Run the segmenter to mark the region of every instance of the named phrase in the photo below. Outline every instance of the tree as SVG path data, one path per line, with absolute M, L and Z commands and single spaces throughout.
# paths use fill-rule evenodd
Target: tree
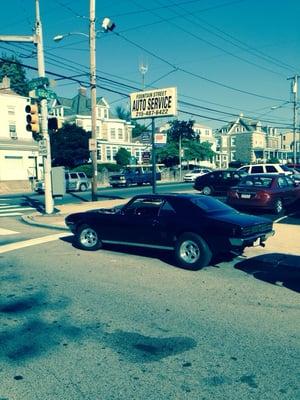
M 114 157 L 118 165 L 123 166 L 129 165 L 131 157 L 131 153 L 124 148 L 120 148 Z
M 142 133 L 147 132 L 148 132 L 148 128 L 144 125 L 143 124 L 139 124 L 136 120 L 132 120 L 131 117 L 130 112 L 126 110 L 125 109 L 125 108 L 121 106 L 117 106 L 115 109 L 116 114 L 118 118 L 126 121 L 129 122 L 134 126 L 132 132 L 132 137 L 135 138 L 141 135 Z
M 203 142 L 201 143 L 197 141 L 193 141 L 189 140 L 189 141 L 184 142 L 183 147 L 184 145 L 184 159 L 188 161 L 195 160 L 203 161 L 204 160 L 211 160 L 213 157 L 215 153 L 214 152 L 211 148 L 212 144 L 208 142 Z
M 168 142 L 174 141 L 177 142 L 180 140 L 187 139 L 191 140 L 196 139 L 198 138 L 198 134 L 193 130 L 193 126 L 195 121 L 191 120 L 187 121 L 174 120 L 169 122 L 170 126 L 170 127 L 167 133 L 168 135 Z
M 28 86 L 28 81 L 26 78 L 26 74 L 25 70 L 18 59 L 13 56 L 9 57 L 3 54 L 0 60 L 0 78 L 1 82 L 4 76 L 10 77 L 11 89 L 17 93 L 23 96 L 28 96 L 29 91 Z
M 72 168 L 80 164 L 84 164 L 89 160 L 90 156 L 88 141 L 91 136 L 91 132 L 86 132 L 83 128 L 79 127 L 74 124 L 64 124 L 62 128 L 59 129 L 55 132 L 50 132 L 51 153 L 52 157 L 52 166 L 64 166 L 68 168 Z

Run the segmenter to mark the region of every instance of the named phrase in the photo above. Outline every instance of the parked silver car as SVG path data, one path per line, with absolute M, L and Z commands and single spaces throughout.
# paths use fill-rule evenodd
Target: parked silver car
M 211 172 L 211 169 L 207 168 L 197 168 L 184 175 L 184 176 L 183 180 L 186 182 L 194 182 L 198 176 L 201 176 L 207 173 Z

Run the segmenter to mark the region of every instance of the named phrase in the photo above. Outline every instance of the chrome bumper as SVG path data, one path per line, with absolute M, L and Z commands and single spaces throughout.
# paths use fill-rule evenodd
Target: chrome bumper
M 229 238 L 230 244 L 235 247 L 239 247 L 251 244 L 251 245 L 257 241 L 258 241 L 257 245 L 259 245 L 270 237 L 275 235 L 275 231 L 273 230 L 269 232 L 264 234 L 257 234 L 250 237 L 244 238 Z

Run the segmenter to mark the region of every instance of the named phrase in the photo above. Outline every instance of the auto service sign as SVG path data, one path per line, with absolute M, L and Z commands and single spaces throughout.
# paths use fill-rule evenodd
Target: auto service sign
M 144 91 L 132 93 L 130 96 L 131 110 L 131 118 L 134 119 L 144 118 L 163 117 L 168 117 L 177 115 L 177 87 L 172 87 L 170 88 L 159 89 L 148 91 Z

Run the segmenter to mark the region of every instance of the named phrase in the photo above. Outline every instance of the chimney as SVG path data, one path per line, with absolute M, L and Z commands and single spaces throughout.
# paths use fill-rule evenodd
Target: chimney
M 87 93 L 87 89 L 84 87 L 80 87 L 78 91 L 79 95 L 85 96 L 86 98 Z
M 1 89 L 10 89 L 10 78 L 8 76 L 4 76 L 2 81 L 0 85 Z

